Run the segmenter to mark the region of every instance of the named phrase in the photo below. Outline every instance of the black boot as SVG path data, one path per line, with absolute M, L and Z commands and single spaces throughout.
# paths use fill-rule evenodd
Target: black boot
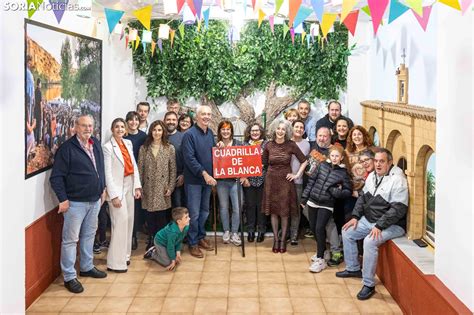
M 260 243 L 264 241 L 264 233 L 262 232 L 258 232 L 257 237 L 257 238 L 256 242 Z
M 138 244 L 136 236 L 135 236 L 133 237 L 132 238 L 132 243 L 131 248 L 132 250 L 136 250 L 138 248 Z
M 248 232 L 248 242 L 254 242 L 255 238 L 255 232 Z

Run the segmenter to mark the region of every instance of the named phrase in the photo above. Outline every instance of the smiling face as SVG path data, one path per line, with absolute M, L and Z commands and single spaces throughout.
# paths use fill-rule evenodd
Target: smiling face
M 329 155 L 329 158 L 332 164 L 335 165 L 339 165 L 343 159 L 343 157 L 341 153 L 337 150 L 333 149 L 333 151 L 332 149 Z
M 328 110 L 329 118 L 333 121 L 334 121 L 341 116 L 341 105 L 336 102 L 331 102 L 328 106 Z
M 304 124 L 300 122 L 296 122 L 293 127 L 293 134 L 295 138 L 301 138 L 303 135 L 305 131 Z
M 375 166 L 374 164 L 374 160 L 372 158 L 362 155 L 359 160 L 360 164 L 364 167 L 367 173 L 369 173 L 373 171 Z
M 285 124 L 284 123 L 280 123 L 276 129 L 275 134 L 276 136 L 276 140 L 283 141 L 285 140 L 286 128 Z
M 137 107 L 137 111 L 139 116 L 139 120 L 142 122 L 144 122 L 146 121 L 149 114 L 149 106 L 145 105 L 138 105 Z
M 133 116 L 130 120 L 127 121 L 127 126 L 129 130 L 129 131 L 134 132 L 138 129 L 139 124 L 139 120 L 137 116 Z
M 222 127 L 220 130 L 220 135 L 221 133 L 222 140 L 230 140 L 232 136 L 232 132 L 230 127 Z
M 308 103 L 302 102 L 298 104 L 298 109 L 297 109 L 300 116 L 304 121 L 308 116 L 310 112 L 310 105 Z
M 190 117 L 186 117 L 179 122 L 179 126 L 182 132 L 183 132 L 190 128 L 191 126 L 191 119 Z
M 346 120 L 341 119 L 341 120 L 338 121 L 336 125 L 336 131 L 340 138 L 344 139 L 345 137 L 346 139 L 349 129 L 348 124 Z
M 363 140 L 364 140 L 363 134 L 360 130 L 356 129 L 354 129 L 352 133 L 352 139 L 353 143 L 357 146 L 359 146 L 363 144 Z
M 212 115 L 211 108 L 208 106 L 200 106 L 198 109 L 196 117 L 196 121 L 200 128 L 201 127 L 203 129 L 207 129 L 208 126 L 211 120 Z
M 113 137 L 117 139 L 121 139 L 125 134 L 126 132 L 126 128 L 125 124 L 121 121 L 117 121 L 112 127 L 112 131 Z
M 330 132 L 327 128 L 321 127 L 323 128 L 318 129 L 316 139 L 316 141 L 319 147 L 324 148 L 326 148 L 330 146 L 331 140 Z
M 152 131 L 153 140 L 158 141 L 162 140 L 163 134 L 163 130 L 162 126 L 158 124 L 159 125 L 156 125 Z
M 173 114 L 168 114 L 170 115 L 166 115 L 164 123 L 165 123 L 167 127 L 167 131 L 171 134 L 176 130 L 178 121 L 177 116 Z
M 296 120 L 298 119 L 298 115 L 299 114 L 295 113 L 292 112 L 291 114 L 290 112 L 286 118 L 290 123 L 292 123 Z
M 258 125 L 253 125 L 250 131 L 250 138 L 255 141 L 259 140 L 261 136 L 261 134 L 260 129 Z
M 80 140 L 84 142 L 88 141 L 92 135 L 94 128 L 94 122 L 91 117 L 85 116 L 83 116 L 78 119 L 76 124 L 75 125 L 75 131 Z

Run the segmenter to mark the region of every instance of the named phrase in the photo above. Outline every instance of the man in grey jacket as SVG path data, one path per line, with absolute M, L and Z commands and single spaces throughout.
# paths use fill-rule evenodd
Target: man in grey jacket
M 408 188 L 407 181 L 401 169 L 393 164 L 393 157 L 389 150 L 377 147 L 374 160 L 375 169 L 367 178 L 363 189 L 363 193 L 358 199 L 352 213 L 352 219 L 344 225 L 342 233 L 346 270 L 336 273 L 337 277 L 346 278 L 351 277 L 362 278 L 363 287 L 357 295 L 358 300 L 368 300 L 375 292 L 375 274 L 378 256 L 378 250 L 379 246 L 391 239 L 404 235 L 406 226 L 406 215 L 408 208 Z M 357 240 L 364 239 L 363 267 L 362 272 L 358 258 Z

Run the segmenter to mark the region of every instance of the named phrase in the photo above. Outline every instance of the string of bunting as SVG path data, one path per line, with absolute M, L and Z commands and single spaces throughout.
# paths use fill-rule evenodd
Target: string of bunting
M 361 11 L 368 15 L 372 21 L 375 36 L 379 28 L 383 23 L 383 17 L 388 9 L 388 24 L 390 24 L 408 11 L 412 11 L 421 28 L 426 31 L 433 5 L 423 6 L 423 0 L 379 0 L 367 0 L 367 5 L 360 8 L 354 9 L 362 0 L 342 0 L 341 13 L 324 12 L 324 0 L 310 0 L 311 6 L 306 6 L 302 0 L 275 0 L 275 11 L 268 15 L 263 8 L 263 0 L 251 0 L 251 5 L 258 22 L 259 29 L 264 20 L 268 20 L 270 29 L 274 35 L 275 19 L 288 16 L 288 23 L 283 22 L 283 39 L 290 32 L 292 44 L 295 45 L 295 34 L 301 34 L 301 45 L 304 45 L 305 38 L 308 49 L 311 43 L 327 41 L 328 35 L 333 30 L 333 25 L 338 18 L 354 37 L 359 16 Z M 106 18 L 109 34 L 119 34 L 121 40 L 125 38 L 125 46 L 136 50 L 141 42 L 144 49 L 150 44 L 151 55 L 154 56 L 156 44 L 162 53 L 163 40 L 170 40 L 170 45 L 173 49 L 176 31 L 178 30 L 181 40 L 184 40 L 185 29 L 184 24 L 197 24 L 197 31 L 201 30 L 202 20 L 204 20 L 204 28 L 208 29 L 211 6 L 203 9 L 203 0 L 158 0 L 154 2 L 162 1 L 165 15 L 173 15 L 182 14 L 182 22 L 176 30 L 170 27 L 170 22 L 151 28 L 153 5 L 149 4 L 128 13 L 139 21 L 145 29 L 139 30 L 129 27 L 124 20 L 125 11 L 108 8 L 92 0 L 96 6 L 102 7 Z M 437 2 L 460 12 L 464 15 L 472 5 L 472 0 L 437 0 Z M 70 0 L 48 0 L 59 25 Z M 44 0 L 27 0 L 28 6 L 28 15 L 30 19 Z M 308 35 L 304 30 L 303 23 L 314 12 L 318 23 L 310 23 L 310 31 Z M 231 1 L 221 0 L 216 0 L 216 4 L 223 10 L 228 10 L 228 6 Z M 229 41 L 237 40 L 239 35 L 233 26 L 229 32 Z M 157 43 L 153 39 L 153 34 L 158 30 Z M 247 0 L 243 0 L 244 13 L 247 9 Z

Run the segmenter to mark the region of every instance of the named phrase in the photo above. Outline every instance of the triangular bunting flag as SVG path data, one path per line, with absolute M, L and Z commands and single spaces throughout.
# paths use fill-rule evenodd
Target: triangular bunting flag
M 354 36 L 358 19 L 359 11 L 359 9 L 348 14 L 344 21 L 343 22 L 346 27 L 352 35 L 353 36 Z
M 179 29 L 181 39 L 184 39 L 185 31 L 184 25 L 185 24 L 181 23 L 178 28 L 178 31 Z
M 389 0 L 368 0 L 368 5 L 370 9 L 374 31 L 374 34 L 376 34 L 381 21 L 383 17 L 385 11 L 388 4 Z
M 144 42 L 142 42 L 143 52 L 147 51 L 146 50 L 146 45 L 148 45 Z
M 201 21 L 199 18 L 197 26 L 197 31 L 199 32 L 201 28 L 202 23 L 202 19 Z
M 390 3 L 389 22 L 388 20 L 389 25 L 391 23 L 400 16 L 408 10 L 409 8 L 401 3 L 399 0 L 392 0 Z
M 28 10 L 28 16 L 30 19 L 37 10 L 40 6 L 42 4 L 43 0 L 27 0 Z
M 274 16 L 272 15 L 273 16 L 269 16 L 269 22 L 272 34 L 274 33 Z
M 334 13 L 324 13 L 323 16 L 322 21 L 320 26 L 323 34 L 323 36 L 325 39 L 329 31 L 333 25 L 338 15 Z
M 444 4 L 453 8 L 457 10 L 461 11 L 461 7 L 459 1 L 457 0 L 438 0 L 438 2 Z
M 288 25 L 285 23 L 283 25 L 283 38 L 285 38 L 287 33 L 288 33 L 289 29 Z
M 186 0 L 186 4 L 187 3 L 189 8 L 195 17 L 196 15 L 196 11 L 193 0 Z
M 140 41 L 140 37 L 138 36 L 137 36 L 135 41 L 135 45 L 134 50 L 136 50 L 139 45 Z
M 104 12 L 106 17 L 107 22 L 109 31 L 109 34 L 112 33 L 115 27 L 122 17 L 124 13 L 124 11 L 110 9 L 108 8 L 104 8 Z
M 176 31 L 171 29 L 170 32 L 170 43 L 172 49 L 173 47 L 173 46 L 175 34 Z
M 408 7 L 412 9 L 421 16 L 423 13 L 422 0 L 405 0 L 405 3 Z
M 153 58 L 154 54 L 156 46 L 156 42 L 152 41 L 151 44 L 151 52 Z
M 302 0 L 293 0 L 289 2 L 289 26 L 291 27 L 293 26 L 293 22 L 297 14 L 302 2 Z
M 140 9 L 133 11 L 134 16 L 138 19 L 143 26 L 148 30 L 150 30 L 151 17 L 152 9 L 152 5 L 148 5 Z
M 275 10 L 274 14 L 276 15 L 279 11 L 284 1 L 285 0 L 275 0 Z
M 294 45 L 295 35 L 295 31 L 293 27 L 291 27 L 290 29 L 290 33 L 293 46 Z
M 310 43 L 311 39 L 310 36 L 306 36 L 307 46 L 308 50 L 310 47 Z
M 142 43 L 151 43 L 152 39 L 152 33 L 151 31 L 143 30 L 142 33 Z
M 306 32 L 304 30 L 303 33 L 301 35 L 301 44 L 303 45 L 304 44 L 304 40 L 306 36 Z
M 319 21 L 321 22 L 323 17 L 324 4 L 324 0 L 311 0 L 311 4 L 318 20 Z
M 68 5 L 69 0 L 49 0 L 50 3 L 52 7 L 52 9 L 57 20 L 57 21 L 59 25 L 61 21 L 63 16 L 66 9 L 67 3 Z
M 158 46 L 160 50 L 160 54 L 161 53 L 163 52 L 162 41 L 161 39 L 158 39 Z
M 201 19 L 202 2 L 204 1 L 201 0 L 193 0 L 194 5 L 196 12 L 196 14 L 199 20 Z
M 259 29 L 261 25 L 263 21 L 263 19 L 264 19 L 266 15 L 264 11 L 260 9 L 259 10 L 258 23 L 258 27 Z
M 432 7 L 433 6 L 425 6 L 427 7 L 423 7 L 423 14 L 424 15 L 420 16 L 413 10 L 412 11 L 414 14 L 420 25 L 423 29 L 425 32 L 428 23 Z
M 465 13 L 471 5 L 472 4 L 472 0 L 461 0 L 461 5 L 462 15 L 466 14 Z
M 343 0 L 342 6 L 341 19 L 342 23 L 345 20 L 348 15 L 352 10 L 359 0 Z
M 185 1 L 186 0 L 177 0 L 177 7 L 178 13 L 181 12 L 182 9 L 184 5 Z
M 310 27 L 310 31 L 311 39 L 313 42 L 314 44 L 314 36 L 319 36 L 319 24 L 313 23 Z
M 207 29 L 209 26 L 209 20 L 210 10 L 210 6 L 209 8 L 204 11 L 203 10 L 203 15 L 205 23 L 205 28 Z
M 256 4 L 256 0 L 252 0 L 252 7 L 254 10 L 255 12 Z
M 297 14 L 293 23 L 293 27 L 295 28 L 299 26 L 305 20 L 310 16 L 313 10 L 311 8 L 303 6 L 301 6 Z
M 371 15 L 371 13 L 368 5 L 363 7 L 360 9 L 370 17 Z
M 247 4 L 247 0 L 243 0 L 244 15 L 245 16 L 246 16 Z
M 131 41 L 135 41 L 138 34 L 137 30 L 135 29 L 130 29 L 129 32 L 129 40 Z
M 128 48 L 129 41 L 129 37 L 130 36 L 126 35 L 125 40 L 125 47 Z

